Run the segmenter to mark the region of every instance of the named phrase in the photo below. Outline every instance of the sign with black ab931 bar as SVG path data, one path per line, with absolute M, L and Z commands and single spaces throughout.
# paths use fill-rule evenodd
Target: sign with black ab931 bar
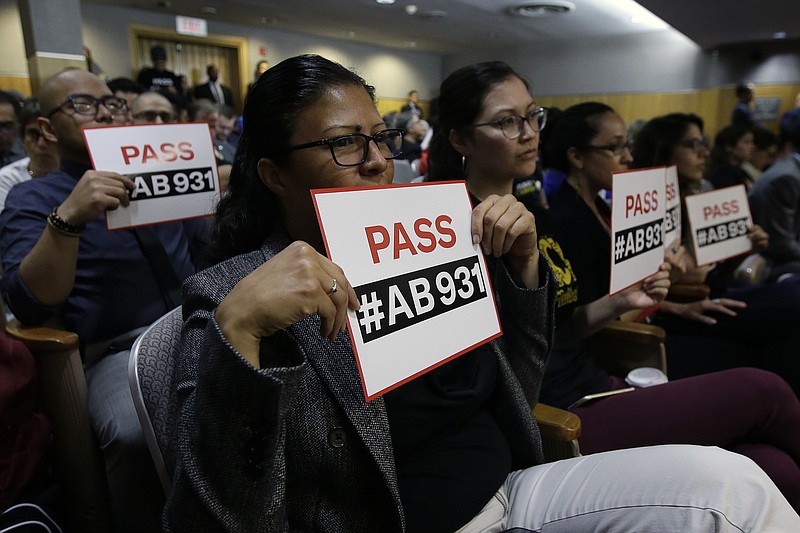
M 130 205 L 106 213 L 107 229 L 118 229 L 205 216 L 213 213 L 219 194 L 219 180 L 210 131 L 207 124 L 165 124 L 88 128 L 83 132 L 95 170 L 116 172 L 128 176 L 134 183 L 134 188 L 129 193 Z
M 367 401 L 374 398 L 500 335 L 501 329 L 483 254 L 478 246 L 472 243 L 471 217 L 472 209 L 464 181 L 345 189 L 320 189 L 312 192 L 329 258 L 343 269 L 360 302 L 360 310 L 348 312 L 348 326 Z
M 696 259 L 699 266 L 710 264 L 751 251 L 752 245 L 748 233 L 753 224 L 746 192 L 743 184 L 689 196 L 685 199 L 688 219 L 690 224 Z

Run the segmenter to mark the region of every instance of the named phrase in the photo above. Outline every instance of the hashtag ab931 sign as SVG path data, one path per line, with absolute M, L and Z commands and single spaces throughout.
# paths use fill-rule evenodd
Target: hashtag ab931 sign
M 312 195 L 329 258 L 343 268 L 361 303 L 360 311 L 348 311 L 348 326 L 366 398 L 371 400 L 502 334 L 484 258 L 478 247 L 472 243 L 470 201 L 464 181 L 362 188 L 313 190 Z
M 172 124 L 140 125 L 83 129 L 83 132 L 94 168 L 99 171 L 111 171 L 128 176 L 134 183 L 134 189 L 129 191 L 130 205 L 106 213 L 107 229 L 119 229 L 204 216 L 213 213 L 219 194 L 219 181 L 209 126 L 199 124 Z
M 696 259 L 698 266 L 706 265 L 748 252 L 753 248 L 748 233 L 753 224 L 745 187 L 741 185 L 731 187 L 725 188 L 686 197 L 686 208 L 691 230 Z
M 615 173 L 613 177 L 612 197 L 611 252 L 611 268 L 610 295 L 633 285 L 657 272 L 664 257 L 663 243 L 664 239 L 665 195 L 665 167 Z

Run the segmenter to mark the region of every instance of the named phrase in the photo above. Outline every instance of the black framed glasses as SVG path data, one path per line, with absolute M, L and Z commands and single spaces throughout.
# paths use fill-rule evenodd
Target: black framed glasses
M 593 145 L 587 145 L 582 148 L 589 150 L 596 150 L 607 151 L 611 152 L 614 156 L 619 156 L 623 155 L 626 150 L 630 152 L 633 148 L 633 144 L 632 140 L 628 140 L 621 144 Z
M 133 115 L 133 118 L 142 121 L 149 123 L 155 123 L 159 117 L 163 123 L 170 123 L 174 121 L 174 113 L 167 111 L 162 111 L 144 110 Z
M 55 109 L 48 114 L 45 118 L 50 118 L 69 104 L 76 114 L 90 116 L 95 116 L 97 113 L 101 104 L 107 109 L 112 116 L 119 116 L 124 115 L 127 111 L 127 100 L 110 94 L 99 98 L 86 94 L 76 94 L 70 96 Z
M 688 139 L 680 142 L 679 145 L 683 147 L 688 148 L 694 152 L 698 153 L 702 150 L 709 150 L 709 145 L 707 139 L 698 139 Z
M 525 122 L 527 122 L 534 132 L 539 132 L 545 127 L 547 115 L 547 109 L 542 107 L 536 107 L 527 112 L 524 116 L 516 115 L 510 115 L 496 120 L 472 125 L 473 127 L 490 126 L 498 127 L 507 138 L 511 140 L 516 139 L 522 134 Z
M 403 130 L 397 129 L 385 129 L 371 136 L 359 133 L 347 134 L 324 139 L 317 141 L 289 147 L 289 151 L 304 149 L 320 146 L 328 146 L 335 163 L 340 166 L 358 166 L 364 163 L 368 157 L 370 141 L 374 141 L 385 159 L 394 159 L 402 154 L 401 149 L 403 134 Z

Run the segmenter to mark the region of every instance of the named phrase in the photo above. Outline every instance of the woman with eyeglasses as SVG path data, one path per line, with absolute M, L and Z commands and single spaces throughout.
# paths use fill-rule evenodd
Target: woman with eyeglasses
M 687 251 L 682 257 L 682 282 L 708 283 L 712 289 L 711 297 L 691 302 L 664 302 L 652 319 L 668 332 L 667 340 L 670 374 L 679 377 L 740 366 L 754 366 L 771 370 L 781 375 L 800 395 L 800 362 L 795 355 L 800 347 L 800 333 L 796 326 L 800 321 L 800 279 L 778 285 L 738 286 L 730 282 L 729 275 L 741 258 L 735 258 L 716 265 L 698 267 L 693 256 L 689 223 L 685 216 L 682 225 Z M 676 165 L 681 199 L 714 188 L 703 179 L 709 153 L 704 136 L 702 119 L 694 114 L 675 113 L 651 119 L 637 138 L 633 167 L 643 167 Z M 755 250 L 767 237 L 762 228 L 754 225 L 749 233 Z
M 49 174 L 59 168 L 59 160 L 57 144 L 47 141 L 43 136 L 38 124 L 38 118 L 41 114 L 37 99 L 29 99 L 24 102 L 19 116 L 20 133 L 27 157 L 5 166 L 0 169 L 0 213 L 4 209 L 6 197 L 13 186 L 24 181 Z
M 780 427 L 800 422 L 800 404 L 778 377 L 757 371 L 745 394 L 753 393 L 757 383 L 778 387 L 756 413 L 748 411 L 753 420 L 737 419 L 741 405 L 719 397 L 707 405 L 699 400 L 712 380 L 704 378 L 682 384 L 677 382 L 610 397 L 574 410 L 582 419 L 581 447 L 585 457 L 529 469 L 519 478 L 538 482 L 536 495 L 551 502 L 550 507 L 538 507 L 533 499 L 527 512 L 531 522 L 517 522 L 514 509 L 528 493 L 529 486 L 511 487 L 511 517 L 503 526 L 537 530 L 596 531 L 602 524 L 614 530 L 640 530 L 701 531 L 712 530 L 706 525 L 681 523 L 688 515 L 683 498 L 707 497 L 713 500 L 724 499 L 712 478 L 732 473 L 717 457 L 697 460 L 698 448 L 686 447 L 676 456 L 672 447 L 648 445 L 686 443 L 721 446 L 736 451 L 745 450 L 737 435 L 745 434 L 755 442 L 781 442 L 776 453 L 792 461 L 800 456 L 800 440 L 782 435 Z M 431 147 L 429 180 L 464 179 L 475 202 L 511 193 L 514 181 L 532 174 L 536 164 L 536 148 L 542 128 L 546 126 L 543 110 L 536 105 L 525 81 L 504 62 L 487 62 L 458 69 L 441 84 L 439 128 Z M 622 380 L 613 380 L 593 365 L 580 343 L 580 335 L 588 335 L 626 309 L 644 307 L 664 297 L 667 271 L 616 298 L 595 295 L 583 303 L 583 278 L 578 276 L 554 235 L 547 211 L 532 203 L 536 218 L 538 251 L 551 266 L 558 284 L 555 337 L 539 399 L 565 408 L 584 395 L 623 388 Z M 592 150 L 594 167 L 584 169 L 597 179 L 604 171 L 623 166 L 619 159 L 628 159 L 625 128 L 618 116 L 604 107 L 599 116 L 573 125 L 581 132 L 577 146 L 608 146 L 608 150 Z M 574 507 L 560 499 L 563 480 L 555 473 L 570 470 L 581 487 Z M 708 407 L 716 427 L 704 428 L 691 417 Z M 615 473 L 609 478 L 593 469 L 597 461 L 607 462 Z M 800 473 L 785 486 L 794 490 L 795 504 L 800 497 Z M 657 480 L 666 471 L 684 490 L 672 491 L 672 481 L 662 484 Z M 776 413 L 785 418 L 773 428 L 760 425 Z M 605 508 L 612 493 L 615 506 L 626 510 L 617 516 Z M 741 378 L 732 375 L 719 380 L 730 385 L 739 383 Z M 522 316 L 533 323 L 538 315 L 527 309 Z M 575 182 L 574 168 L 558 168 Z M 645 468 L 637 455 L 648 454 L 649 467 Z M 629 448 L 637 448 L 608 454 L 596 452 Z M 585 218 L 596 217 L 587 205 Z M 708 509 L 717 504 L 706 502 L 698 506 Z M 560 130 L 550 132 L 550 137 L 560 137 Z M 506 304 L 502 297 L 498 298 L 501 311 Z M 503 260 L 488 258 L 497 267 Z M 649 520 L 662 521 L 658 528 Z M 575 112 L 567 110 L 567 119 Z

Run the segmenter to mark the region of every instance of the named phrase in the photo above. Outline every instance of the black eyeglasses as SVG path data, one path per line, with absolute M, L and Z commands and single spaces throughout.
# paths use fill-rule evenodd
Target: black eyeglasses
M 370 141 L 374 141 L 385 159 L 394 159 L 402 154 L 401 149 L 403 134 L 403 130 L 397 129 L 385 129 L 371 136 L 359 133 L 342 135 L 290 147 L 288 151 L 292 151 L 326 145 L 329 149 L 335 163 L 340 166 L 358 166 L 364 163 L 368 157 Z
M 491 126 L 499 127 L 507 138 L 511 140 L 516 139 L 522 134 L 525 122 L 537 133 L 545 127 L 547 115 L 547 109 L 542 107 L 537 107 L 527 112 L 525 116 L 515 115 L 506 116 L 500 119 L 483 123 L 475 124 L 472 127 Z
M 679 145 L 690 149 L 696 153 L 702 150 L 708 150 L 709 146 L 707 140 L 703 139 L 689 139 L 680 142 Z
M 614 156 L 619 156 L 623 155 L 626 150 L 630 152 L 633 148 L 633 143 L 631 139 L 622 144 L 593 145 L 587 145 L 582 148 L 589 150 L 589 149 L 596 150 L 602 150 L 611 152 Z
M 28 142 L 33 144 L 37 143 L 42 136 L 41 131 L 37 128 L 26 128 L 24 131 L 24 139 Z
M 171 123 L 174 119 L 174 114 L 168 111 L 159 111 L 146 110 L 137 113 L 133 115 L 133 118 L 139 120 L 149 123 L 155 123 L 159 117 L 163 123 Z
M 107 109 L 112 116 L 119 116 L 124 115 L 127 111 L 127 104 L 126 100 L 112 95 L 108 95 L 98 98 L 85 94 L 71 95 L 55 109 L 48 114 L 45 118 L 50 118 L 69 104 L 77 114 L 90 116 L 95 116 L 97 113 L 101 104 Z

